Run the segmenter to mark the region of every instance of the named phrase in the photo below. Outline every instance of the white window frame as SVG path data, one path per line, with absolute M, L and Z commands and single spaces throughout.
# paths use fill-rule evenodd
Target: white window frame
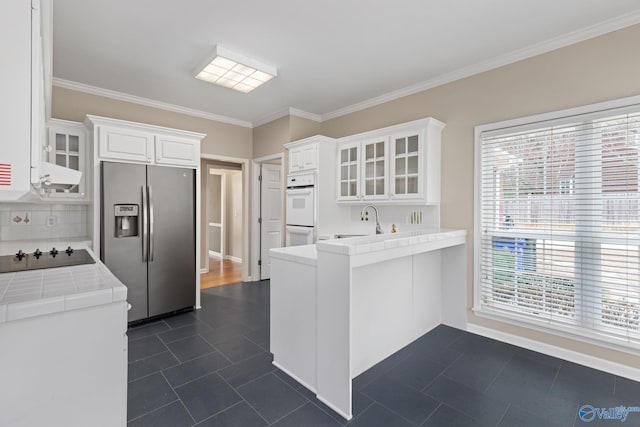
M 472 310 L 475 315 L 523 327 L 589 343 L 613 348 L 620 351 L 637 355 L 640 350 L 640 346 L 622 339 L 569 325 L 565 327 L 556 325 L 550 326 L 543 320 L 538 321 L 528 316 L 497 312 L 484 308 L 481 303 L 481 294 L 480 290 L 482 285 L 481 270 L 482 254 L 481 250 L 482 240 L 481 219 L 482 165 L 481 161 L 482 151 L 482 143 L 481 136 L 483 132 L 496 131 L 502 129 L 528 125 L 536 127 L 538 123 L 593 113 L 598 115 L 603 111 L 635 106 L 640 104 L 640 96 L 635 96 L 556 111 L 493 123 L 476 126 L 474 130 L 474 246 L 473 305 Z

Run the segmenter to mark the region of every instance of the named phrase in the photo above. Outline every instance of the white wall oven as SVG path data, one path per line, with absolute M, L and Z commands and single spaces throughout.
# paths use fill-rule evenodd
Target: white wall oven
M 291 175 L 287 177 L 286 204 L 286 246 L 293 246 L 309 244 L 313 244 L 315 240 L 315 173 L 303 174 Z

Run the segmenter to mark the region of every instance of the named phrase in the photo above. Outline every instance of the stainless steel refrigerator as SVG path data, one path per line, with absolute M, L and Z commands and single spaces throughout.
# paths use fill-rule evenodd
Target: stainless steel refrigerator
M 101 261 L 128 287 L 128 300 L 132 307 L 129 312 L 129 323 L 195 306 L 196 293 L 195 206 L 195 171 L 191 169 L 107 162 L 101 162 Z

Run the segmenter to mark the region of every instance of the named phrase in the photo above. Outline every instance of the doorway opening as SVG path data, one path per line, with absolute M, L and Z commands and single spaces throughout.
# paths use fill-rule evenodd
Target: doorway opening
M 256 274 L 252 274 L 254 280 L 265 280 L 270 278 L 270 266 L 269 249 L 281 247 L 284 245 L 284 188 L 285 178 L 284 173 L 283 154 L 276 154 L 253 160 L 252 172 L 253 180 L 252 203 L 252 218 L 257 218 L 257 221 L 252 221 L 252 248 L 251 265 Z
M 243 164 L 212 159 L 203 159 L 201 166 L 201 178 L 203 209 L 202 216 L 202 262 L 203 270 L 201 276 L 201 289 L 241 282 L 245 279 L 246 264 L 245 237 L 243 232 L 245 219 L 245 188 Z

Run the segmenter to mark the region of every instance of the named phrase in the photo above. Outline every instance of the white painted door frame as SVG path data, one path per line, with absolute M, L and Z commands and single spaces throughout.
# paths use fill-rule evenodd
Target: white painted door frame
M 251 224 L 251 258 L 245 258 L 251 260 L 251 281 L 260 281 L 260 267 L 258 264 L 260 257 L 260 224 L 257 222 L 260 217 L 260 184 L 259 179 L 260 171 L 260 167 L 262 163 L 270 162 L 276 160 L 280 160 L 281 175 L 282 181 L 282 188 L 286 188 L 286 176 L 284 168 L 284 153 L 280 153 L 257 158 L 252 160 L 252 176 L 251 181 L 252 185 Z M 281 234 L 284 237 L 284 220 Z M 284 196 L 283 201 L 282 212 L 284 212 Z
M 242 247 L 243 259 L 249 259 L 250 247 L 250 233 L 246 232 L 249 230 L 250 207 L 250 198 L 251 190 L 250 186 L 251 180 L 250 159 L 201 153 L 201 160 L 209 160 L 241 164 L 242 169 L 243 195 L 243 205 L 242 220 L 243 226 Z M 252 280 L 249 269 L 249 263 L 243 262 L 242 267 L 242 280 L 246 282 Z M 201 183 L 198 179 L 198 194 L 201 194 Z M 200 221 L 198 221 L 198 226 L 200 225 Z

